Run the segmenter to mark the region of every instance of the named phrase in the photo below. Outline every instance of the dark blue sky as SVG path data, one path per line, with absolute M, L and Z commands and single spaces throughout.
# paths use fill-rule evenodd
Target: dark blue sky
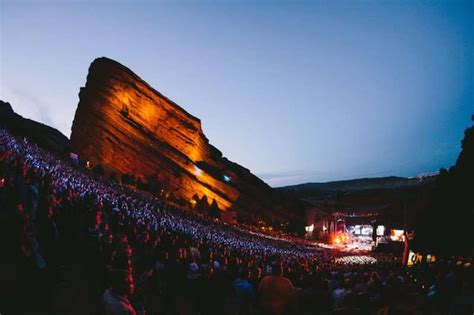
M 460 141 L 474 111 L 474 1 L 258 1 L 190 1 L 148 2 L 132 1 L 14 1 L 2 0 L 0 22 L 1 67 L 0 98 L 10 102 L 20 114 L 56 127 L 69 136 L 80 87 L 84 86 L 89 65 L 95 57 L 106 56 L 125 64 L 154 87 L 202 120 L 203 130 L 212 143 L 231 159 L 245 166 L 274 186 L 308 182 L 391 175 L 412 176 L 452 165 L 459 153 Z

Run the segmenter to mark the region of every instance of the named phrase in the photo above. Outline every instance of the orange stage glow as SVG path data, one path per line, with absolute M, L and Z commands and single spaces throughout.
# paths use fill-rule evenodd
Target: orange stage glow
M 335 245 L 342 245 L 348 242 L 349 238 L 345 233 L 340 232 L 338 233 L 332 237 L 332 239 L 331 243 Z

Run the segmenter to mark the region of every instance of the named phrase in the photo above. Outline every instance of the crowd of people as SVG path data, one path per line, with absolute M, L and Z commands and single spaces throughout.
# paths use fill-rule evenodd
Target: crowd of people
M 368 314 L 377 312 L 410 314 L 415 311 L 461 314 L 472 314 L 472 267 L 439 260 L 435 265 L 421 264 L 408 270 L 401 263 L 399 258 L 388 254 L 373 254 L 371 263 L 338 263 L 336 259 L 345 256 L 342 252 L 308 246 L 307 242 L 290 241 L 258 233 L 254 230 L 231 226 L 171 206 L 154 196 L 102 178 L 60 159 L 23 139 L 17 139 L 5 130 L 0 130 L 0 242 L 2 250 L 0 277 L 0 314 L 51 312 L 52 289 L 57 281 L 59 267 L 72 261 L 82 264 L 87 271 L 87 302 L 93 314 Z

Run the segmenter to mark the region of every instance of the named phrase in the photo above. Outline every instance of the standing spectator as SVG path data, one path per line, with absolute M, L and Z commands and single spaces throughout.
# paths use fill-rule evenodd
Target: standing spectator
M 333 302 L 335 310 L 336 309 L 338 309 L 341 305 L 344 299 L 347 294 L 347 292 L 342 281 L 339 281 L 336 289 L 333 290 L 332 295 Z
M 251 314 L 256 297 L 256 293 L 254 288 L 249 281 L 250 273 L 248 269 L 242 266 L 239 271 L 239 277 L 234 281 L 233 286 L 234 296 L 233 301 L 234 299 L 235 310 L 237 314 Z
M 265 314 L 285 314 L 295 309 L 295 290 L 290 280 L 282 276 L 282 265 L 274 263 L 271 267 L 271 275 L 265 276 L 262 280 L 258 289 L 259 303 L 262 310 Z
M 35 222 L 37 218 L 37 209 L 39 197 L 39 192 L 38 185 L 36 179 L 33 177 L 29 179 L 29 183 L 27 189 L 28 189 L 27 194 L 27 202 L 28 210 L 30 214 L 32 223 L 33 222 Z
M 129 300 L 129 296 L 134 293 L 134 285 L 133 278 L 131 274 L 124 270 L 112 270 L 110 274 L 110 288 L 105 291 L 102 297 L 102 301 L 104 309 L 106 315 L 137 315 Z

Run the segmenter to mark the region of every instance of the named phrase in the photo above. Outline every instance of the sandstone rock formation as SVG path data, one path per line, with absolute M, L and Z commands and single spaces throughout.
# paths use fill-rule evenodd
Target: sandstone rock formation
M 80 100 L 75 116 L 72 128 L 71 140 L 72 150 L 95 165 L 100 164 L 109 172 L 133 174 L 143 181 L 157 180 L 164 185 L 164 190 L 183 202 L 193 204 L 196 197 L 206 196 L 210 204 L 214 199 L 221 210 L 230 209 L 265 212 L 283 212 L 284 202 L 278 200 L 281 196 L 248 170 L 226 159 L 219 150 L 211 145 L 202 130 L 200 120 L 152 88 L 129 69 L 115 61 L 105 58 L 98 58 L 91 64 L 85 87 L 80 90 Z
M 33 142 L 47 150 L 60 154 L 67 153 L 69 146 L 69 139 L 60 132 L 53 128 L 32 120 L 24 118 L 20 115 L 14 112 L 10 104 L 6 102 L 0 101 L 0 127 L 8 129 L 13 135 L 21 137 L 26 137 Z

